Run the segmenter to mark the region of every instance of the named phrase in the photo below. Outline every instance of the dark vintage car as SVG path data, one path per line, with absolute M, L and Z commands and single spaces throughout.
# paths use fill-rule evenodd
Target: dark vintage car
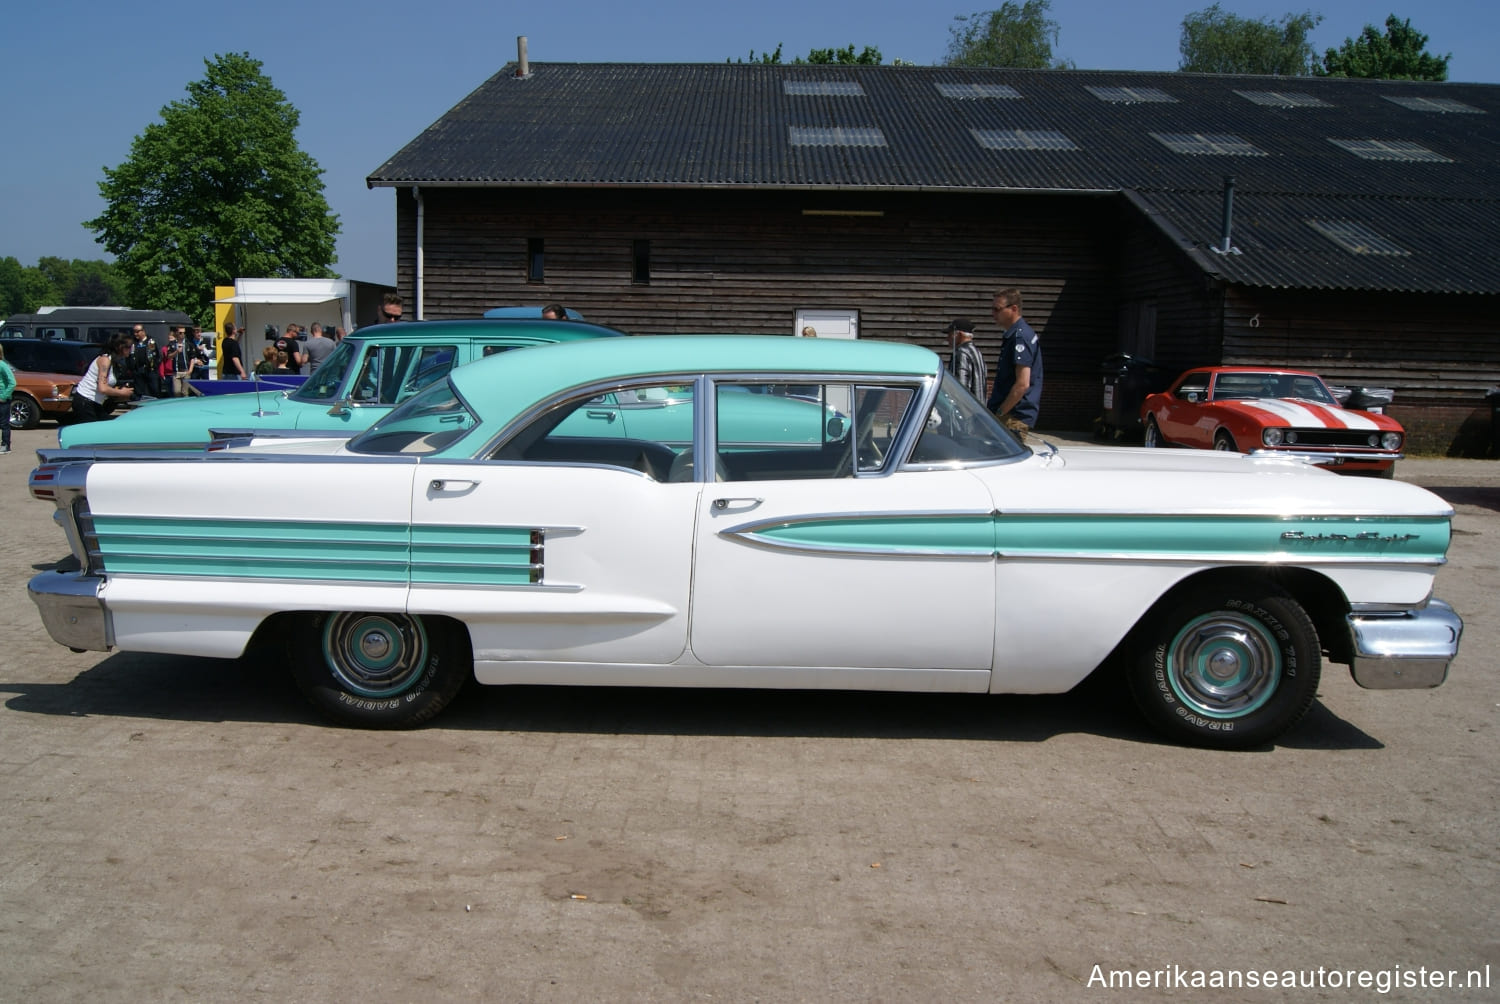
M 1395 461 L 1403 456 L 1404 431 L 1399 422 L 1368 405 L 1372 410 L 1344 406 L 1320 376 L 1311 372 L 1283 369 L 1221 366 L 1197 368 L 1182 374 L 1166 391 L 1148 396 L 1141 409 L 1147 447 L 1175 446 L 1296 458 L 1341 473 L 1362 473 L 1391 478 Z M 1350 397 L 1351 405 L 1360 405 L 1362 395 Z M 1389 403 L 1389 393 L 1379 399 Z

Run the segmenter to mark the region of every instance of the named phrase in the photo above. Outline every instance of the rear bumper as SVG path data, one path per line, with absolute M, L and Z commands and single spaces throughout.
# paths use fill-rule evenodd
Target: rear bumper
M 1347 617 L 1355 644 L 1351 670 L 1356 683 L 1367 689 L 1408 689 L 1437 687 L 1445 681 L 1449 664 L 1456 655 L 1463 628 L 1462 620 L 1448 603 L 1433 598 L 1424 608 L 1387 614 L 1355 613 Z
M 47 632 L 56 642 L 75 650 L 109 651 L 114 643 L 112 620 L 99 593 L 104 580 L 93 576 L 49 571 L 34 576 L 28 584 L 28 593 L 38 609 Z

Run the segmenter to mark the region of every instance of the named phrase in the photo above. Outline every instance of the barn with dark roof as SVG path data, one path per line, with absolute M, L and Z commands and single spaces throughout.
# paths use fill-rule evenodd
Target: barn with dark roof
M 992 366 L 999 335 L 987 308 L 997 288 L 1020 287 L 1027 318 L 1043 337 L 1047 380 L 1040 427 L 1084 428 L 1101 413 L 1101 359 L 1123 350 L 1175 369 L 1203 363 L 1283 364 L 1321 371 L 1331 382 L 1395 387 L 1393 413 L 1409 427 L 1415 447 L 1481 451 L 1491 435 L 1486 390 L 1500 382 L 1500 88 L 1494 85 L 1120 72 L 738 64 L 519 64 L 508 64 L 372 173 L 368 185 L 396 189 L 398 286 L 421 317 L 470 317 L 496 305 L 561 301 L 593 320 L 638 332 L 790 333 L 809 317 L 844 319 L 859 337 L 912 341 L 946 351 L 945 323 L 959 315 L 977 320 L 979 344 Z

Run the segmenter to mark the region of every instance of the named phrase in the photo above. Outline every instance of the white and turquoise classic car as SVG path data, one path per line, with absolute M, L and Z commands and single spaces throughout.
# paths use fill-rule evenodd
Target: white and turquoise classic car
M 624 335 L 615 329 L 568 321 L 472 319 L 365 326 L 341 341 L 320 367 L 293 391 L 268 383 L 264 389 L 240 393 L 151 401 L 107 422 L 64 426 L 59 433 L 59 445 L 68 449 L 164 448 L 201 450 L 219 431 L 315 430 L 349 437 L 366 428 L 400 402 L 455 367 L 495 353 L 526 346 Z
M 32 495 L 54 502 L 79 568 L 36 575 L 29 589 L 54 640 L 73 648 L 237 657 L 253 643 L 282 643 L 301 689 L 323 712 L 359 726 L 408 727 L 433 718 L 471 676 L 483 683 L 1045 693 L 1068 691 L 1097 668 L 1124 674 L 1147 720 L 1177 740 L 1222 748 L 1262 745 L 1296 724 L 1314 699 L 1324 658 L 1349 665 L 1358 684 L 1374 688 L 1435 687 L 1445 679 L 1463 624 L 1431 591 L 1449 544 L 1451 509 L 1440 498 L 1409 484 L 1340 478 L 1296 461 L 1156 450 L 1026 448 L 1015 440 L 921 348 L 889 343 L 735 336 L 602 339 L 532 349 L 454 369 L 353 440 L 270 439 L 174 459 L 56 459 L 32 472 Z M 282 516 L 285 498 L 320 499 L 317 515 Z

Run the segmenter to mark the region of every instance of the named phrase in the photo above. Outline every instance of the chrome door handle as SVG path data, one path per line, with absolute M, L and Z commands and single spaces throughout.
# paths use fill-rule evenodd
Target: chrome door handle
M 461 492 L 473 489 L 478 486 L 480 482 L 476 480 L 436 479 L 429 482 L 429 490 L 436 492 Z
M 713 501 L 712 505 L 715 510 L 726 510 L 732 505 L 756 506 L 764 502 L 764 498 L 750 497 L 744 497 L 742 498 L 720 498 Z

